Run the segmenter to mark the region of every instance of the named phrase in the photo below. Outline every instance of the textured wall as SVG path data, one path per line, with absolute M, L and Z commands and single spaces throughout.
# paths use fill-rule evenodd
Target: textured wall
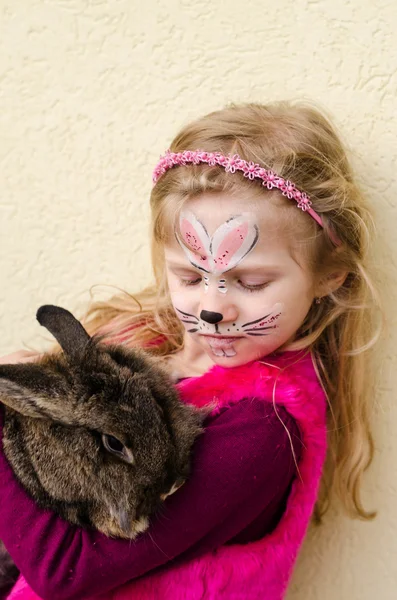
M 131 0 L 0 0 L 0 284 L 1 355 L 21 347 L 24 342 L 36 344 L 41 333 L 34 321 L 34 310 L 42 303 L 60 303 L 74 310 L 81 308 L 88 297 L 86 290 L 94 284 L 113 284 L 134 291 L 150 280 L 147 228 L 151 168 L 177 129 L 187 120 L 231 101 L 310 98 L 328 107 L 355 153 L 356 166 L 378 214 L 379 231 L 386 244 L 376 246 L 375 256 L 380 282 L 387 285 L 386 310 L 390 315 L 396 304 L 397 146 L 396 94 L 397 90 L 396 0 L 257 0 L 253 1 Z M 332 515 L 323 528 L 309 534 L 289 595 L 289 600 L 392 600 L 397 594 L 397 516 L 396 511 L 397 445 L 394 427 L 397 415 L 393 404 L 396 374 L 394 319 L 390 318 L 390 339 L 385 340 L 383 366 L 384 379 L 375 402 L 378 408 L 375 423 L 378 456 L 364 486 L 367 504 L 380 509 L 380 518 L 368 525 Z

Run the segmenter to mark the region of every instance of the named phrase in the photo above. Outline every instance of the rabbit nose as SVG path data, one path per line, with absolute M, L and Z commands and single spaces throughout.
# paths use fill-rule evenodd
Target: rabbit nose
M 223 320 L 223 315 L 220 313 L 204 310 L 203 309 L 200 313 L 200 319 L 210 324 L 216 324 Z

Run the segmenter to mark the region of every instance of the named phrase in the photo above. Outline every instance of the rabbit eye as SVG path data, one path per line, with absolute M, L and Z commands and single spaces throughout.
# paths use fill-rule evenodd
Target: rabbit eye
M 124 446 L 118 439 L 111 435 L 104 435 L 105 441 L 104 439 L 105 446 L 106 446 L 108 450 L 116 452 L 122 452 L 124 447 Z
M 113 454 L 117 456 L 126 462 L 133 463 L 134 461 L 133 455 L 130 449 L 128 448 L 114 436 L 106 434 L 102 434 L 102 440 L 103 444 L 106 450 Z

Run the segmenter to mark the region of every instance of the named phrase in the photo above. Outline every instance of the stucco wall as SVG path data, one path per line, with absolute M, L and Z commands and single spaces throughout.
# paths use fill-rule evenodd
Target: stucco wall
M 367 525 L 332 514 L 322 528 L 309 534 L 289 595 L 289 600 L 391 600 L 397 596 L 397 516 L 396 505 L 397 457 L 395 391 L 396 378 L 395 335 L 397 221 L 397 103 L 397 3 L 393 0 L 257 0 L 251 1 L 123 0 L 0 0 L 0 293 L 1 355 L 21 347 L 24 342 L 37 344 L 41 332 L 33 316 L 41 303 L 57 303 L 79 311 L 88 298 L 86 290 L 94 284 L 113 284 L 133 291 L 148 283 L 150 276 L 147 236 L 148 202 L 152 166 L 178 128 L 191 118 L 232 101 L 309 98 L 329 108 L 355 153 L 354 162 L 376 208 L 383 245 L 378 244 L 374 253 L 379 280 L 387 289 L 385 304 L 391 334 L 383 345 L 383 381 L 376 399 L 375 429 L 377 452 L 375 463 L 365 482 L 366 504 L 380 509 L 379 519 Z

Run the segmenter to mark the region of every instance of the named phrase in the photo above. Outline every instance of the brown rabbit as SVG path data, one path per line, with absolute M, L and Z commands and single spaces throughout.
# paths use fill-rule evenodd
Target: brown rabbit
M 45 356 L 36 363 L 8 365 L 0 365 L 0 402 L 5 405 L 5 420 L 3 437 L 4 451 L 18 479 L 40 506 L 51 509 L 72 523 L 95 528 L 110 536 L 133 538 L 148 527 L 148 518 L 165 497 L 175 491 L 188 476 L 192 445 L 202 430 L 202 423 L 208 411 L 183 404 L 165 373 L 144 352 L 113 345 L 105 345 L 90 336 L 69 311 L 48 304 L 37 311 L 37 320 L 52 333 L 64 352 Z

